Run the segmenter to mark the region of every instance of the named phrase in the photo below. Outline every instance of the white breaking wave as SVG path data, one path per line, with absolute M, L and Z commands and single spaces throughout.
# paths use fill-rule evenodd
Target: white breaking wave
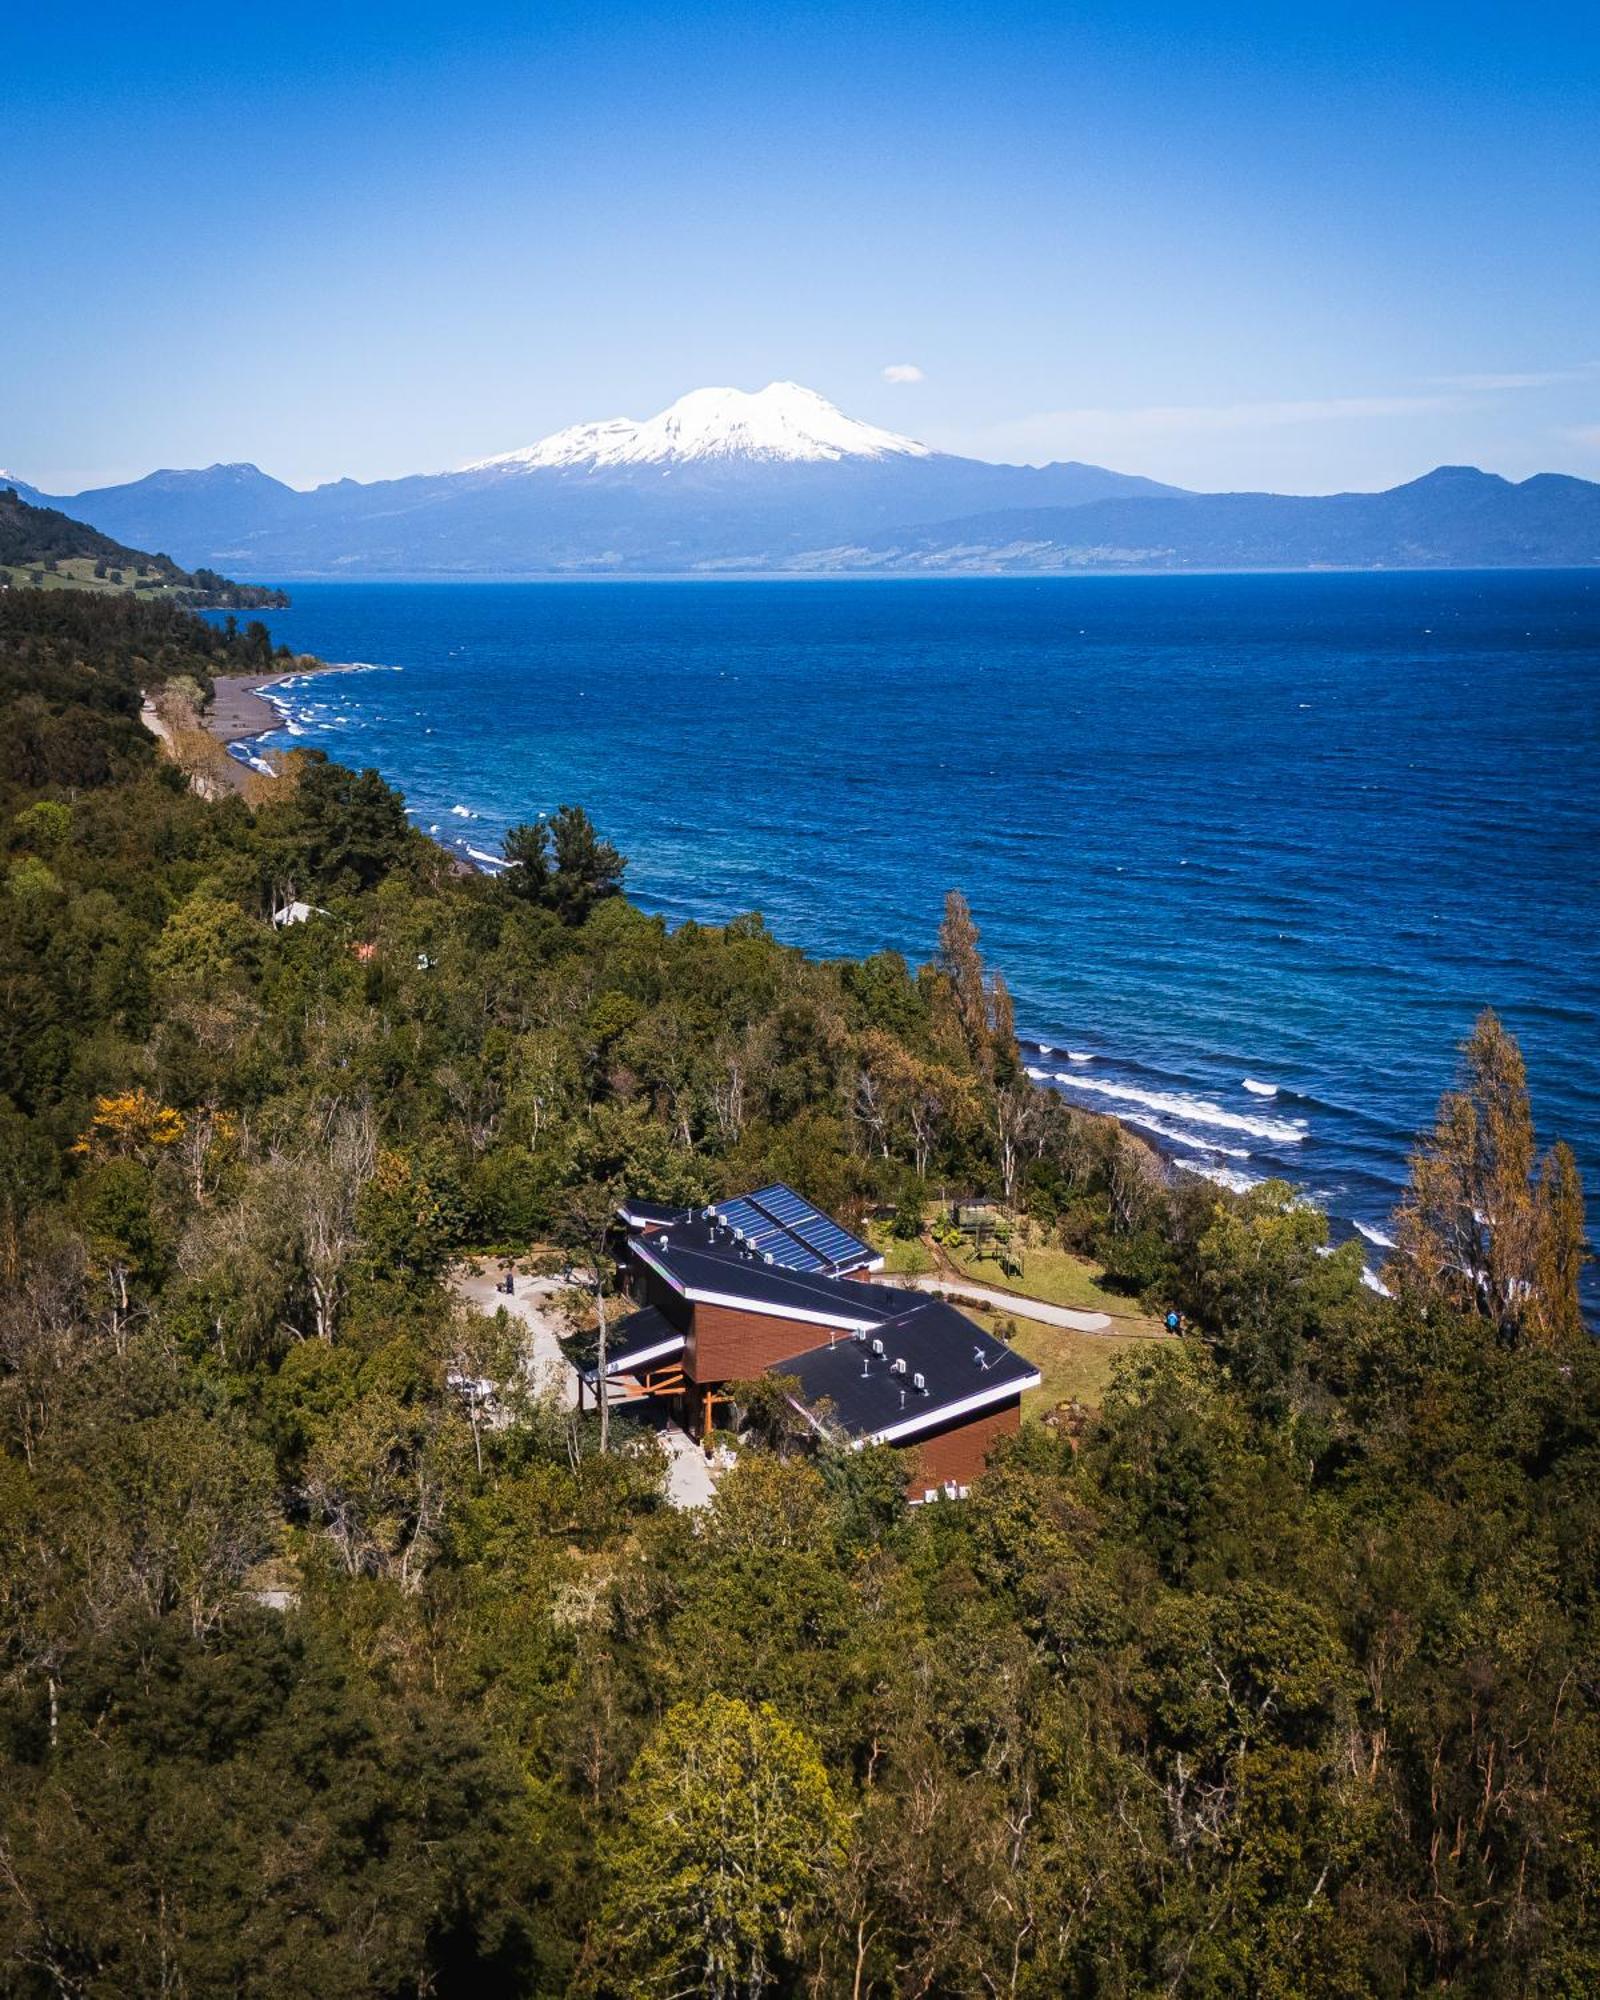
M 1354 1221 L 1354 1226 L 1358 1233 L 1370 1243 L 1377 1247 L 1386 1248 L 1394 1248 L 1394 1239 L 1383 1231 L 1358 1219 Z
M 1051 1072 L 1032 1065 L 1025 1066 L 1027 1076 L 1034 1081 L 1045 1082 L 1051 1080 Z
M 464 805 L 454 804 L 450 809 L 451 814 L 467 819 L 475 819 L 479 816 Z
M 1069 1061 L 1075 1064 L 1085 1064 L 1093 1062 L 1095 1058 L 1092 1053 L 1072 1051 L 1068 1050 L 1067 1055 Z
M 1242 1081 L 1243 1088 L 1251 1094 L 1265 1098 L 1275 1098 L 1279 1093 L 1279 1085 L 1246 1077 Z
M 1038 1047 L 1038 1053 L 1042 1056 L 1048 1057 L 1054 1053 L 1053 1045 L 1041 1044 Z
M 1283 1145 L 1302 1143 L 1306 1135 L 1304 1128 L 1278 1119 L 1248 1117 L 1192 1095 L 1142 1090 L 1136 1086 L 1059 1074 L 1055 1080 L 1059 1088 L 1102 1096 L 1113 1101 L 1135 1105 L 1191 1123 L 1235 1132 Z
M 1218 1166 L 1198 1159 L 1184 1158 L 1174 1162 L 1178 1168 L 1194 1173 L 1237 1194 L 1244 1194 L 1261 1184 L 1259 1177 L 1253 1177 L 1236 1169 Z
M 506 864 L 503 856 L 490 854 L 469 845 L 465 850 L 470 857 L 485 865 L 496 868 L 503 868 Z
M 1241 1160 L 1251 1158 L 1248 1149 L 1226 1145 L 1217 1140 L 1165 1124 L 1160 1119 L 1141 1113 L 1130 1113 L 1125 1115 L 1123 1122 L 1149 1132 L 1172 1143 L 1189 1148 L 1196 1148 L 1208 1153 Z
M 1368 1267 L 1363 1266 L 1362 1283 L 1380 1296 L 1386 1298 L 1393 1297 L 1390 1289 L 1384 1285 L 1379 1277 Z

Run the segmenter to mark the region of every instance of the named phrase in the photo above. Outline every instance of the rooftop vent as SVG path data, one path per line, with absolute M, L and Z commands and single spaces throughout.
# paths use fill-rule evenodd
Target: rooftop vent
M 772 1252 L 765 1252 L 763 1255 L 763 1263 L 769 1266 L 773 1264 L 774 1258 Z
M 913 1389 L 920 1394 L 925 1393 L 927 1388 L 925 1375 L 921 1372 L 916 1372 L 912 1378 Z
M 867 1340 L 867 1330 L 863 1327 L 858 1327 L 853 1330 L 853 1337 L 858 1343 L 865 1344 Z
M 874 1338 L 871 1343 L 871 1350 L 874 1355 L 879 1357 L 883 1357 L 885 1353 L 885 1349 L 883 1341 L 879 1338 Z
M 903 1376 L 908 1372 L 908 1364 L 902 1356 L 893 1361 L 890 1371 L 896 1375 Z
M 984 1349 L 979 1345 L 974 1348 L 973 1359 L 981 1369 L 987 1370 L 989 1363 L 989 1359 Z

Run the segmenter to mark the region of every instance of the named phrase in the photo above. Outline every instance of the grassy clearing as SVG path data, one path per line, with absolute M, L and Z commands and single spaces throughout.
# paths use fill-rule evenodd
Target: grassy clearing
M 1039 1417 L 1066 1399 L 1075 1399 L 1091 1409 L 1099 1407 L 1118 1358 L 1155 1340 L 1173 1338 L 1158 1328 L 1153 1333 L 1138 1329 L 1097 1334 L 1086 1334 L 1050 1326 L 1013 1315 L 962 1307 L 964 1314 L 992 1335 L 1004 1321 L 1016 1329 L 1003 1337 L 1041 1372 L 1041 1387 L 1023 1395 L 1023 1417 Z
M 893 1237 L 883 1228 L 874 1228 L 868 1231 L 873 1245 L 885 1257 L 884 1276 L 902 1277 L 931 1275 L 936 1267 L 930 1251 L 923 1242 Z
M 1159 1319 L 1146 1313 L 1125 1294 L 1108 1290 L 1103 1283 L 1103 1274 L 1093 1262 L 1058 1248 L 1030 1248 L 1022 1253 L 1020 1275 L 1014 1270 L 1005 1270 L 994 1256 L 976 1256 L 967 1250 L 946 1253 L 957 1268 L 976 1282 L 1070 1308 L 1108 1313 L 1113 1318 L 1118 1332 L 1151 1338 L 1164 1332 Z
M 95 575 L 96 559 L 84 557 L 59 558 L 50 564 L 0 566 L 0 582 L 14 588 L 72 589 L 104 594 L 136 594 L 147 599 L 178 595 L 179 587 L 171 585 L 157 571 L 125 566 L 120 569 L 121 582 Z M 31 579 L 42 570 L 41 581 L 35 586 Z

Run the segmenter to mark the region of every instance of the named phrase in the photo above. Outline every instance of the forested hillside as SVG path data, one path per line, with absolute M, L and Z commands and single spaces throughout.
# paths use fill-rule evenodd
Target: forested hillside
M 1488 1019 L 1419 1159 L 1385 1300 L 1281 1185 L 1238 1199 L 1167 1175 L 1148 1150 L 1019 1075 L 1007 998 L 956 903 L 934 964 L 809 962 L 750 918 L 672 932 L 621 894 L 622 862 L 575 810 L 497 881 L 457 876 L 377 775 L 294 758 L 263 803 L 196 798 L 138 724 L 141 689 L 257 666 L 260 642 L 133 599 L 8 590 L 0 618 L 0 1992 L 42 1996 L 1035 1995 L 1587 1994 L 1600 1986 L 1600 1365 L 1575 1311 L 1583 1203 L 1570 1155 L 1536 1157 L 1516 1046 Z M 852 1220 L 879 1205 L 909 1231 L 938 1190 L 991 1196 L 1190 1327 L 1124 1361 L 1097 1413 L 1024 1430 L 966 1502 L 906 1509 L 893 1456 L 752 1436 L 703 1515 L 668 1509 L 653 1449 L 602 1451 L 591 1420 L 515 1390 L 508 1327 L 463 1312 L 441 1278 L 466 1251 L 587 1245 L 616 1194 L 694 1201 L 781 1176 Z M 500 1383 L 502 1423 L 481 1426 L 462 1382 Z
M 164 554 L 150 555 L 126 546 L 58 510 L 29 504 L 11 487 L 0 484 L 0 588 L 75 588 L 107 593 L 129 592 L 188 605 L 221 608 L 256 608 L 288 605 L 284 592 L 259 585 L 239 585 L 209 569 L 184 570 Z

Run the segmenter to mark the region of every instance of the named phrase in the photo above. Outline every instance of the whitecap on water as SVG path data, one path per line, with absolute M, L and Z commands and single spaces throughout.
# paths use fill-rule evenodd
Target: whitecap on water
M 1264 1098 L 1275 1098 L 1279 1092 L 1279 1086 L 1273 1083 L 1258 1080 L 1247 1076 L 1242 1079 L 1242 1086 L 1247 1093 Z
M 1178 1168 L 1198 1175 L 1237 1194 L 1244 1194 L 1260 1184 L 1260 1180 L 1236 1169 L 1216 1166 L 1197 1159 L 1181 1158 L 1174 1163 Z
M 1394 1239 L 1379 1228 L 1355 1219 L 1353 1225 L 1357 1232 L 1370 1243 L 1377 1247 L 1390 1248 L 1394 1247 Z
M 1172 1126 L 1155 1117 L 1135 1112 L 1123 1115 L 1123 1122 L 1180 1146 L 1235 1159 L 1244 1160 L 1251 1157 L 1248 1149 L 1227 1145 L 1217 1140 Z
M 1282 1145 L 1299 1144 L 1306 1137 L 1304 1126 L 1266 1117 L 1253 1117 L 1226 1109 L 1203 1098 L 1183 1093 L 1150 1091 L 1128 1084 L 1064 1075 L 1057 1077 L 1058 1088 L 1108 1098 L 1113 1108 L 1122 1103 L 1177 1118 L 1183 1122 L 1230 1131 Z

